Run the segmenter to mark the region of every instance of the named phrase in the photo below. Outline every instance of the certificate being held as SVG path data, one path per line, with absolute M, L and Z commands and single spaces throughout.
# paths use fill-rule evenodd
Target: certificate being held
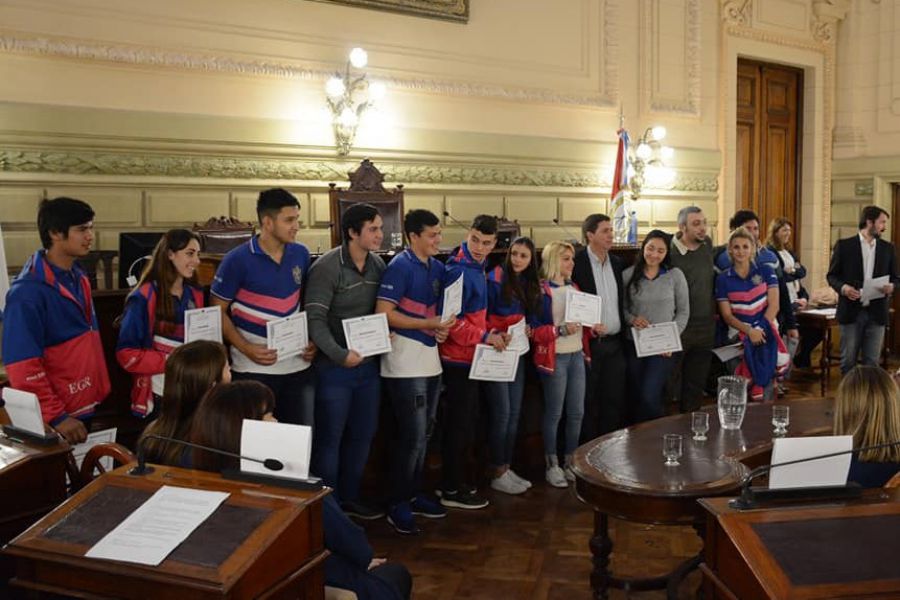
M 284 359 L 302 354 L 305 350 L 309 343 L 307 323 L 307 313 L 303 311 L 283 318 L 267 321 L 267 348 L 276 350 L 279 362 Z
M 475 349 L 472 364 L 470 368 L 469 379 L 486 381 L 511 382 L 515 380 L 520 355 L 518 351 L 509 349 L 502 351 L 497 351 L 492 346 L 485 344 L 478 344 Z
M 601 315 L 602 301 L 600 296 L 595 295 L 582 292 L 572 289 L 567 289 L 564 321 L 567 323 L 578 323 L 584 326 L 589 327 L 601 322 Z
M 530 347 L 529 341 L 526 332 L 526 322 L 524 318 L 515 324 L 508 327 L 507 332 L 511 335 L 511 339 L 507 347 L 508 350 L 514 350 L 520 355 L 527 353 Z
M 222 327 L 221 310 L 219 306 L 213 306 L 204 308 L 186 310 L 184 314 L 184 343 L 200 340 L 207 340 L 222 343 L 223 339 L 222 334 Z
M 344 319 L 342 323 L 348 349 L 356 351 L 362 358 L 390 352 L 392 348 L 390 340 L 390 333 L 385 312 L 354 318 Z
M 458 279 L 448 286 L 444 287 L 443 301 L 443 305 L 441 317 L 441 321 L 445 322 L 450 320 L 457 316 L 462 310 L 463 282 L 463 277 L 461 274 Z
M 665 322 L 651 325 L 643 329 L 631 328 L 637 356 L 644 357 L 681 351 L 682 346 L 677 324 L 673 322 Z

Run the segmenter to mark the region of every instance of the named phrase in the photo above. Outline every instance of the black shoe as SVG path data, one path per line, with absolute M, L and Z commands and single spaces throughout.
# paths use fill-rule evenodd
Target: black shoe
M 441 496 L 441 504 L 446 507 L 473 510 L 487 507 L 490 504 L 488 500 L 478 495 L 473 491 L 466 490 L 456 491 L 449 491 L 443 490 Z
M 349 516 L 365 520 L 375 520 L 384 517 L 385 513 L 377 507 L 357 501 L 348 501 L 341 503 L 342 510 Z

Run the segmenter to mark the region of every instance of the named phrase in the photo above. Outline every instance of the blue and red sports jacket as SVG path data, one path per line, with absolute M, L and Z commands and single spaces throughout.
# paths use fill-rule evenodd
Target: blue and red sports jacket
M 447 340 L 439 345 L 440 360 L 452 365 L 463 366 L 471 365 L 476 344 L 485 342 L 490 332 L 487 325 L 487 285 L 483 263 L 475 261 L 468 251 L 467 245 L 464 241 L 459 249 L 447 260 L 444 278 L 445 286 L 454 283 L 460 276 L 464 277 L 463 288 L 462 311 L 457 317 L 456 324 L 450 329 Z
M 487 287 L 488 303 L 487 326 L 491 331 L 506 332 L 509 327 L 519 322 L 525 315 L 526 311 L 519 299 L 512 295 L 509 299 L 503 297 L 502 287 L 507 275 L 502 266 L 497 266 L 487 274 Z
M 556 355 L 556 341 L 559 336 L 556 325 L 554 324 L 552 306 L 552 289 L 561 286 L 546 280 L 541 280 L 541 287 L 543 292 L 541 313 L 531 325 L 533 333 L 532 344 L 534 363 L 540 374 L 548 375 L 555 371 Z M 582 327 L 582 343 L 584 359 L 589 364 L 591 360 L 590 341 L 592 337 L 596 337 L 591 328 Z M 576 290 L 581 290 L 573 281 L 569 284 Z
M 12 284 L 7 296 L 2 344 L 6 368 L 12 387 L 37 394 L 44 421 L 54 426 L 68 417 L 85 417 L 92 413 L 95 405 L 103 401 L 110 392 L 110 383 L 92 300 L 89 279 L 76 264 L 71 271 L 81 300 L 59 281 L 55 270 L 46 258 L 46 250 L 38 250 L 27 262 Z
M 185 282 L 181 302 L 174 302 L 174 322 L 163 326 L 155 321 L 158 294 L 156 282 L 146 282 L 128 295 L 121 323 L 116 353 L 117 360 L 124 370 L 132 375 L 131 406 L 133 414 L 143 417 L 152 411 L 153 392 L 151 379 L 153 375 L 164 373 L 166 360 L 169 354 L 184 341 L 184 310 L 204 307 L 203 292 Z

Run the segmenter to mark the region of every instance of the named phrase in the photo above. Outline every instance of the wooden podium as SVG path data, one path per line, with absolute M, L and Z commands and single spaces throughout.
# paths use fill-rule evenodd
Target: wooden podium
M 862 499 L 850 502 L 737 511 L 730 509 L 727 498 L 708 498 L 700 501 L 708 513 L 704 554 L 705 562 L 699 566 L 704 576 L 704 599 L 749 599 L 899 598 L 900 592 L 900 490 L 874 489 L 866 491 Z
M 128 476 L 129 465 L 103 475 L 7 545 L 2 552 L 16 560 L 16 576 L 10 583 L 30 590 L 88 598 L 140 598 L 321 599 L 324 595 L 323 561 L 328 554 L 323 543 L 321 499 L 331 490 L 309 492 L 224 480 L 216 474 L 156 465 L 153 473 L 143 476 Z M 85 552 L 136 509 L 163 485 L 230 492 L 228 499 L 157 567 L 84 557 Z

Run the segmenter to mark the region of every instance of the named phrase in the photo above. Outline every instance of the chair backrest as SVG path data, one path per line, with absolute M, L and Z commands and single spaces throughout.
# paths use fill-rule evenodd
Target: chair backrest
M 900 470 L 883 486 L 886 488 L 895 488 L 900 487 Z
M 80 483 L 79 488 L 88 484 L 98 475 L 105 473 L 106 469 L 100 460 L 106 457 L 111 457 L 116 465 L 123 465 L 132 462 L 136 462 L 136 456 L 126 447 L 116 443 L 102 443 L 96 445 L 89 450 L 85 456 L 82 462 L 79 474 Z

